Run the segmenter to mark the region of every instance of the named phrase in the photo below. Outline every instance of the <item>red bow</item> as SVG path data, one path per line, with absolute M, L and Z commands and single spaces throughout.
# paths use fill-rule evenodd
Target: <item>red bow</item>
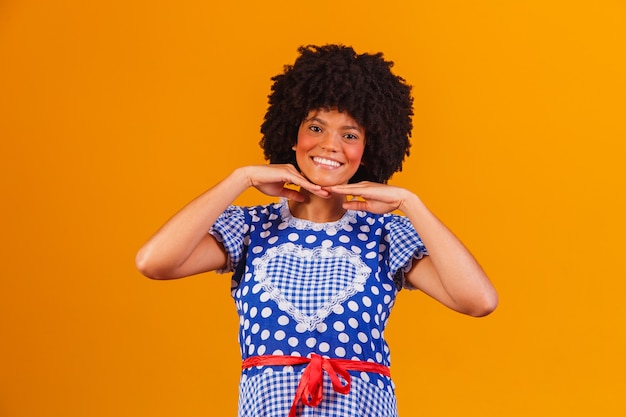
M 255 356 L 246 359 L 242 365 L 243 369 L 255 366 L 274 365 L 293 365 L 309 363 L 302 374 L 288 417 L 295 417 L 297 405 L 300 400 L 305 405 L 314 407 L 318 406 L 323 397 L 323 370 L 329 375 L 334 391 L 343 394 L 349 393 L 351 384 L 351 377 L 348 370 L 356 370 L 379 373 L 390 377 L 389 368 L 383 365 L 371 362 L 349 360 L 345 359 L 333 359 L 325 358 L 317 354 L 312 354 L 310 358 L 274 355 Z M 338 377 L 342 377 L 346 381 L 345 386 Z

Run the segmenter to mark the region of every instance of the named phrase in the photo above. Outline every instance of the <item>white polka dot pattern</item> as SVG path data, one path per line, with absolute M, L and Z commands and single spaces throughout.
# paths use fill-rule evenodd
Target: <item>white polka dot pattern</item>
M 210 231 L 224 246 L 228 254 L 230 271 L 234 271 L 232 292 L 240 318 L 239 338 L 242 358 L 264 354 L 306 356 L 316 353 L 324 356 L 374 362 L 390 366 L 389 348 L 384 338 L 384 330 L 398 290 L 398 277 L 411 266 L 412 260 L 426 254 L 425 248 L 408 220 L 398 215 L 374 215 L 369 213 L 348 211 L 338 222 L 320 224 L 292 218 L 285 200 L 275 204 L 245 208 L 233 206 L 224 212 Z M 299 374 L 280 366 L 251 367 L 242 371 L 240 394 L 240 416 L 268 416 L 287 415 L 296 389 Z M 320 407 L 341 410 L 340 415 L 396 416 L 392 379 L 375 373 L 353 372 L 353 387 L 347 396 L 326 388 Z M 308 407 L 304 407 L 297 415 L 308 416 Z M 372 408 L 366 413 L 362 413 L 363 407 Z M 323 412 L 315 415 L 337 415 Z M 378 402 L 372 399 L 385 397 Z

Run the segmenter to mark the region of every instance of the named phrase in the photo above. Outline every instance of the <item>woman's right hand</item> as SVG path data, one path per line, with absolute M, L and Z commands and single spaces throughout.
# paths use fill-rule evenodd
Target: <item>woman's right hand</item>
M 273 196 L 283 197 L 301 202 L 304 201 L 304 195 L 299 191 L 286 187 L 286 185 L 293 184 L 318 196 L 325 198 L 329 197 L 330 193 L 319 186 L 310 182 L 291 164 L 271 164 L 269 165 L 260 165 L 248 166 L 241 168 L 250 186 L 254 187 L 266 195 Z
M 167 279 L 178 278 L 221 268 L 227 263 L 227 255 L 222 245 L 208 231 L 222 212 L 246 189 L 251 186 L 270 196 L 278 196 L 304 202 L 305 196 L 301 191 L 305 190 L 326 199 L 330 193 L 313 184 L 298 172 L 293 165 L 286 165 L 266 165 L 246 166 L 235 170 L 226 178 L 189 203 L 162 226 L 140 249 L 136 258 L 137 267 L 146 276 L 157 279 Z M 284 187 L 289 184 L 293 184 L 300 187 L 300 191 Z

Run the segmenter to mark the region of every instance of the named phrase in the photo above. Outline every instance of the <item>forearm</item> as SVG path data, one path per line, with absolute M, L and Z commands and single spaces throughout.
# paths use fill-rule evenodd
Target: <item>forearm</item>
M 193 200 L 171 218 L 144 244 L 137 254 L 136 263 L 139 270 L 146 275 L 154 277 L 165 276 L 172 274 L 186 262 L 206 237 L 208 231 L 222 212 L 250 185 L 243 168 L 239 168 L 223 180 Z
M 435 216 L 416 195 L 410 193 L 399 207 L 409 219 L 419 234 L 429 253 L 429 259 L 436 273 L 426 278 L 440 281 L 441 288 L 445 291 L 444 297 L 449 297 L 447 301 L 450 306 L 458 311 L 472 315 L 482 315 L 487 314 L 493 310 L 497 304 L 497 293 L 485 273 L 474 257 L 458 238 Z M 414 277 L 416 284 L 433 287 L 432 283 L 420 281 L 419 271 Z

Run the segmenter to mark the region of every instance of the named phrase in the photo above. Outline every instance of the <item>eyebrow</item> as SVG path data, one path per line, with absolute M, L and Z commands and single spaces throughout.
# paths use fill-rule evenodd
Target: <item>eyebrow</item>
M 316 122 L 325 126 L 329 125 L 325 121 L 315 116 L 312 117 L 304 120 L 306 121 L 304 122 Z M 346 125 L 341 127 L 342 129 L 353 130 L 357 131 L 358 132 L 362 132 L 362 127 L 361 129 L 358 125 L 356 126 L 350 125 Z

